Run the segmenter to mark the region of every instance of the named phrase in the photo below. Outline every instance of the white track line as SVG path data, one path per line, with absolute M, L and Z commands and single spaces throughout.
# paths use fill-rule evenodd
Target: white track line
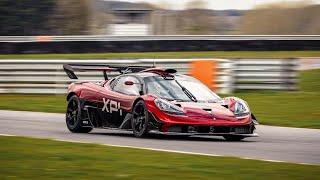
M 318 166 L 318 164 L 304 163 L 300 163 L 284 161 L 268 159 L 258 159 L 247 157 L 226 156 L 222 155 L 214 154 L 198 153 L 194 152 L 182 151 L 171 150 L 163 149 L 152 148 L 142 147 L 133 146 L 119 145 L 110 144 L 96 143 L 87 142 L 83 141 L 69 140 L 60 139 L 50 138 L 43 138 L 31 137 L 29 138 L 43 139 L 47 139 L 55 141 L 66 142 L 76 143 L 89 144 L 94 144 L 106 146 L 117 147 L 124 148 L 128 148 L 144 150 L 156 151 L 163 152 L 175 153 L 193 155 L 207 156 L 216 157 L 230 157 L 242 159 L 251 160 L 255 160 L 268 162 L 279 163 L 287 163 L 294 164 Z M 20 136 L 8 134 L 0 134 L 0 136 L 10 136 L 23 137 L 27 137 L 25 136 Z

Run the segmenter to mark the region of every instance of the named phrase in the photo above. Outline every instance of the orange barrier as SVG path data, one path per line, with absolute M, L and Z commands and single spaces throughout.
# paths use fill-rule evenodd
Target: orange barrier
M 39 42 L 45 42 L 52 41 L 53 37 L 51 36 L 36 36 L 36 41 Z
M 212 60 L 195 60 L 190 63 L 190 75 L 196 78 L 202 82 L 215 92 L 217 89 L 217 62 Z

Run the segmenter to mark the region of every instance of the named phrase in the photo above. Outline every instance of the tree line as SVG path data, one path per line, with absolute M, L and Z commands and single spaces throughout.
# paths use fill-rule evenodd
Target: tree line
M 88 25 L 89 17 L 89 6 L 88 4 L 89 0 L 16 0 L 0 0 L 0 35 L 5 36 L 26 35 L 79 35 L 88 34 L 89 29 Z
M 255 9 L 241 12 L 241 15 L 232 17 L 228 16 L 215 15 L 214 10 L 210 10 L 206 9 L 207 6 L 204 1 L 191 1 L 186 6 L 186 10 L 168 13 L 165 9 L 154 9 L 154 15 L 159 11 L 163 12 L 160 17 L 154 16 L 152 24 L 154 28 L 154 34 L 253 34 L 320 34 L 320 5 L 304 4 L 282 6 L 284 4 L 271 4 L 267 6 L 257 7 Z M 0 36 L 9 36 L 20 35 L 24 36 L 31 35 L 78 35 L 101 34 L 106 33 L 107 24 L 112 22 L 112 16 L 106 12 L 99 12 L 92 8 L 92 2 L 97 0 L 0 0 Z

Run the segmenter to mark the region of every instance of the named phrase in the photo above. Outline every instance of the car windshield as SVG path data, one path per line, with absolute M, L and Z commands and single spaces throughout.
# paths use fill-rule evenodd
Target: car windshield
M 220 97 L 214 93 L 207 87 L 199 81 L 193 78 L 187 76 L 177 77 L 174 79 L 165 79 L 164 77 L 156 76 L 148 77 L 144 79 L 145 81 L 147 94 L 150 94 L 162 98 L 169 100 L 186 101 L 209 102 L 215 102 L 221 99 Z

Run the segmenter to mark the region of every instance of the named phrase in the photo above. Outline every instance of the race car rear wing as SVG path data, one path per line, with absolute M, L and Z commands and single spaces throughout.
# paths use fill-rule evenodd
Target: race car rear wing
M 70 79 L 78 79 L 78 78 L 74 72 L 77 71 L 102 71 L 105 80 L 108 80 L 108 76 L 107 72 L 119 72 L 120 74 L 133 73 L 143 71 L 152 68 L 154 68 L 154 66 L 112 66 L 100 64 L 64 64 L 63 67 L 64 70 Z

